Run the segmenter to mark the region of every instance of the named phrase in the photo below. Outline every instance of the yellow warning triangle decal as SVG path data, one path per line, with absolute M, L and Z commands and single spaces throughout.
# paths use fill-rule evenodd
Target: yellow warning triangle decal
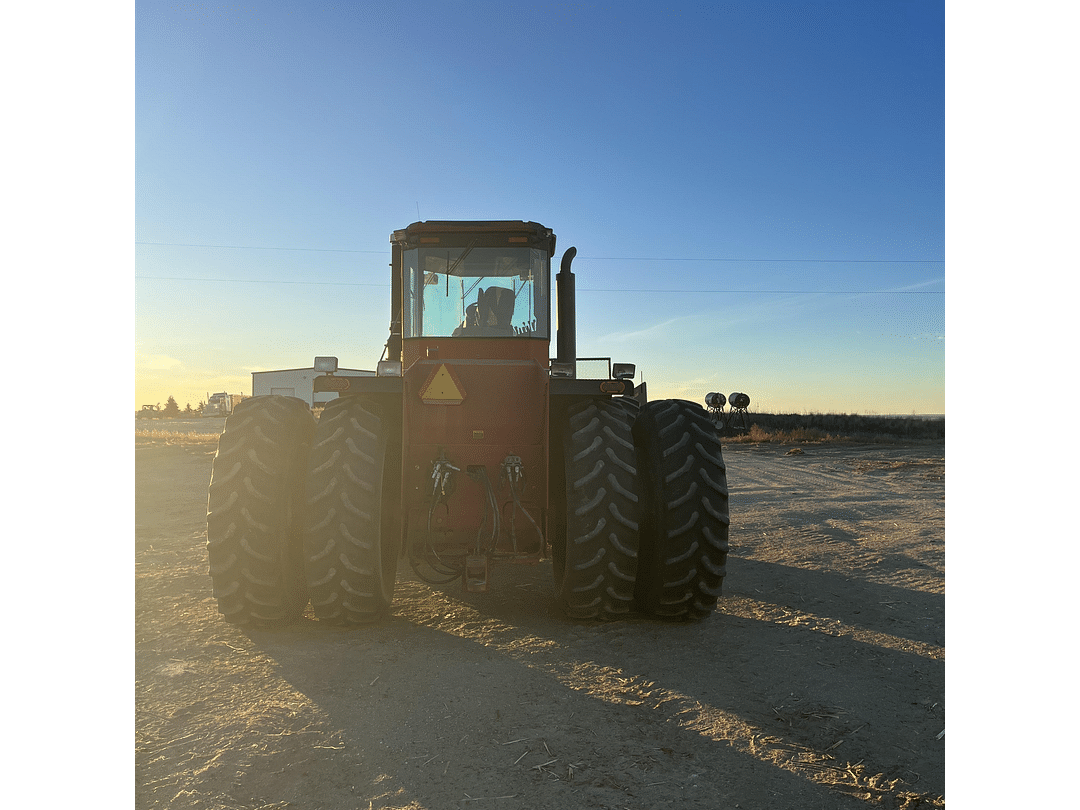
M 423 402 L 430 404 L 457 404 L 464 400 L 464 393 L 445 365 L 441 364 L 420 392 L 420 397 Z

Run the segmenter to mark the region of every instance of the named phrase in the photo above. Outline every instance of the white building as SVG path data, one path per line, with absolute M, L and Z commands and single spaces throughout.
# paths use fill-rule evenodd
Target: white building
M 311 406 L 324 403 L 336 398 L 338 394 L 331 392 L 313 394 L 313 379 L 323 373 L 310 368 L 252 372 L 252 395 L 257 396 L 273 394 L 296 397 L 306 402 Z M 340 368 L 335 372 L 335 376 L 377 376 L 375 371 Z

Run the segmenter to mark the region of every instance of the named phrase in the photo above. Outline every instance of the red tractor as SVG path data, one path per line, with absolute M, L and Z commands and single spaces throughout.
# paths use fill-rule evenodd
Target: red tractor
M 215 597 L 225 618 L 239 624 L 272 625 L 298 619 L 309 601 L 318 620 L 340 625 L 366 624 L 390 609 L 399 557 L 425 582 L 442 585 L 461 580 L 466 591 L 487 591 L 492 565 L 552 562 L 555 597 L 571 618 L 613 619 L 634 612 L 676 619 L 704 618 L 713 612 L 725 572 L 729 525 L 726 474 L 719 437 L 706 410 L 682 399 L 646 402 L 645 384 L 634 387 L 635 366 L 598 359 L 608 372 L 583 379 L 577 371 L 589 365 L 576 355 L 574 248 L 565 251 L 557 278 L 558 326 L 556 357 L 550 358 L 550 267 L 557 239 L 551 230 L 531 221 L 420 221 L 392 234 L 391 334 L 376 377 L 335 376 L 337 358 L 316 358 L 315 392 L 337 392 L 316 422 L 304 400 L 263 395 L 242 401 L 226 422 L 215 458 L 208 502 L 208 550 Z

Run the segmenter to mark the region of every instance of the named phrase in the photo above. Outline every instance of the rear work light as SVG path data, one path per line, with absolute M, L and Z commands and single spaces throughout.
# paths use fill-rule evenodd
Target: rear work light
M 399 361 L 387 361 L 379 361 L 377 368 L 377 377 L 402 377 L 402 363 Z
M 576 375 L 576 363 L 572 362 L 562 362 L 552 361 L 550 364 L 550 373 L 552 377 L 569 378 L 574 378 Z
M 315 358 L 314 363 L 314 370 L 318 372 L 327 373 L 334 373 L 338 368 L 338 358 L 333 356 L 320 356 Z

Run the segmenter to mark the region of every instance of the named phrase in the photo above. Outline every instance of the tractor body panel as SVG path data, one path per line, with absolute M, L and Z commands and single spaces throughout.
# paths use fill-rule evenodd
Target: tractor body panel
M 498 359 L 486 358 L 446 358 L 417 360 L 404 373 L 402 446 L 403 460 L 402 494 L 410 542 L 430 543 L 440 548 L 485 555 L 540 558 L 545 543 L 542 533 L 548 498 L 548 370 L 536 359 Z

